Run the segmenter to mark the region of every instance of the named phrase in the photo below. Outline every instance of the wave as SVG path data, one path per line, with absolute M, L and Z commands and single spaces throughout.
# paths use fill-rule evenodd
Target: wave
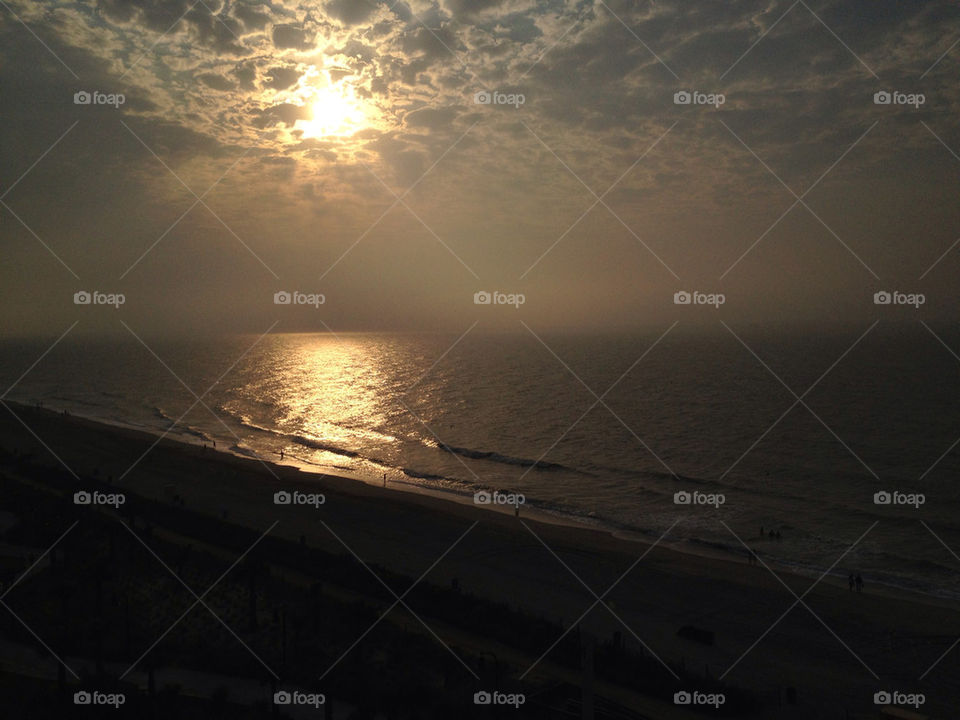
M 309 448 L 328 452 L 350 458 L 362 458 L 363 456 L 358 452 L 327 443 L 295 433 L 288 433 L 254 423 L 248 416 L 238 415 L 228 410 L 222 410 L 243 427 L 289 441 Z
M 196 427 L 183 424 L 178 424 L 178 420 L 173 418 L 169 415 L 159 406 L 151 406 L 152 416 L 166 424 L 164 429 L 169 431 L 175 428 L 176 434 L 192 436 L 206 442 L 213 442 L 212 437 L 202 430 Z
M 410 468 L 400 467 L 401 472 L 409 477 L 425 480 L 443 481 L 461 483 L 458 480 L 441 475 L 427 472 L 419 471 Z
M 355 458 L 359 458 L 363 457 L 360 453 L 351 450 L 315 440 L 298 434 L 290 433 L 274 432 L 275 435 L 286 438 L 296 443 L 309 448 L 328 452 L 346 457 Z
M 181 427 L 181 433 L 196 437 L 200 439 L 208 442 L 212 442 L 212 438 L 201 430 L 191 426 Z
M 157 406 L 152 406 L 151 409 L 153 414 L 156 418 L 172 424 L 175 422 L 174 418 L 170 417 L 163 409 Z
M 561 464 L 505 455 L 492 451 L 484 451 L 454 446 L 439 442 L 436 447 L 446 452 L 474 459 L 480 459 L 498 463 L 526 467 L 532 467 L 543 470 L 565 470 L 582 474 L 589 474 Z
M 290 433 L 258 424 L 248 416 L 235 413 L 223 407 L 219 408 L 243 427 L 307 447 L 345 457 L 364 460 L 380 466 L 393 468 L 393 464 L 374 457 L 364 455 L 360 452 L 318 440 L 296 433 Z M 556 463 L 511 456 L 493 451 L 485 451 L 439 443 L 429 443 L 442 451 L 464 457 L 520 467 L 531 467 L 541 470 L 563 470 L 589 476 L 591 473 Z M 429 480 L 437 480 L 461 482 L 452 478 L 428 472 L 415 470 L 411 468 L 399 467 L 397 469 L 410 477 Z
M 259 459 L 259 456 L 251 449 L 240 446 L 238 442 L 229 447 L 230 451 L 250 458 Z
M 58 395 L 53 395 L 48 399 L 67 403 L 73 407 L 82 406 L 106 409 L 106 406 L 90 398 L 77 397 L 73 397 Z

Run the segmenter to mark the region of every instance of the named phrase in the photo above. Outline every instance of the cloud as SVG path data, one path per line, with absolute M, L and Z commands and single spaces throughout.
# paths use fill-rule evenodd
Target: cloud
M 377 5 L 374 0 L 333 0 L 325 4 L 325 8 L 328 15 L 346 25 L 356 25 L 367 21 L 377 9 Z
M 384 191 L 376 176 L 396 189 L 408 187 L 437 163 L 411 194 L 411 206 L 451 247 L 488 263 L 491 274 L 520 274 L 504 258 L 535 258 L 590 206 L 592 195 L 570 171 L 599 194 L 625 174 L 606 200 L 641 236 L 690 272 L 709 274 L 729 256 L 731 263 L 794 200 L 757 157 L 798 193 L 810 186 L 874 123 L 878 125 L 832 171 L 809 200 L 846 206 L 822 218 L 865 257 L 875 245 L 898 246 L 889 223 L 876 228 L 862 209 L 876 199 L 858 189 L 878 178 L 912 177 L 901 198 L 885 197 L 885 205 L 899 208 L 906 193 L 936 197 L 954 187 L 955 159 L 920 121 L 957 152 L 960 142 L 954 119 L 960 110 L 956 39 L 960 8 L 951 3 L 849 3 L 827 0 L 814 8 L 829 30 L 800 3 L 765 34 L 789 6 L 765 0 L 712 3 L 544 0 L 420 0 L 397 3 L 333 0 L 308 8 L 292 2 L 191 5 L 193 0 L 51 0 L 45 3 L 10 0 L 11 6 L 44 43 L 9 18 L 0 25 L 0 85 L 4 90 L 4 133 L 0 161 L 16 178 L 76 119 L 76 130 L 9 195 L 13 206 L 50 245 L 84 260 L 83 246 L 56 218 L 74 217 L 91 229 L 99 220 L 79 204 L 116 190 L 136 209 L 135 193 L 165 201 L 123 256 L 140 253 L 183 212 L 184 189 L 118 121 L 122 121 L 199 193 L 245 151 L 249 153 L 214 193 L 218 211 L 248 220 L 253 207 L 284 229 L 285 242 L 336 256 L 383 210 Z M 369 118 L 367 127 L 347 138 L 305 138 L 296 121 L 309 119 L 312 96 L 332 84 L 351 90 Z M 576 233 L 585 227 L 615 248 L 618 235 L 644 252 L 623 225 L 599 223 L 597 207 L 549 257 L 560 275 L 577 277 Z M 955 240 L 937 235 L 954 226 L 952 212 L 932 202 L 917 243 L 933 261 Z M 788 220 L 758 249 L 758 258 L 789 259 L 787 248 L 810 243 Z M 192 216 L 169 237 L 179 252 L 204 243 L 212 223 Z M 123 108 L 73 106 L 73 94 L 81 89 L 126 93 Z M 881 89 L 926 93 L 927 102 L 920 108 L 873 105 L 873 93 Z M 473 94 L 482 89 L 524 93 L 527 102 L 519 108 L 474 105 Z M 725 93 L 721 108 L 674 105 L 679 89 Z M 505 206 L 518 227 L 512 247 L 504 240 Z M 638 268 L 644 282 L 665 271 L 656 261 Z M 410 225 L 390 225 L 390 237 L 409 239 Z M 24 229 L 17 252 L 35 241 Z M 837 242 L 818 222 L 824 245 Z M 719 217 L 716 233 L 703 230 Z
M 269 23 L 271 19 L 269 15 L 257 9 L 257 5 L 245 3 L 237 3 L 233 9 L 233 13 L 243 24 L 247 30 L 263 30 Z
M 279 49 L 291 49 L 304 50 L 312 47 L 312 40 L 303 29 L 292 25 L 275 25 L 272 30 L 272 40 L 275 47 Z
M 230 72 L 236 77 L 239 84 L 244 90 L 253 90 L 255 87 L 255 82 L 257 75 L 256 64 L 252 62 L 240 62 Z
M 458 109 L 454 107 L 446 107 L 444 108 L 425 108 L 408 113 L 405 118 L 405 124 L 409 127 L 425 128 L 432 129 L 449 127 L 455 119 L 460 114 Z
M 257 111 L 252 122 L 256 127 L 263 128 L 272 127 L 282 123 L 289 127 L 293 126 L 297 120 L 309 120 L 311 116 L 309 108 L 289 103 L 282 103 Z
M 408 186 L 420 178 L 427 166 L 425 155 L 411 143 L 400 138 L 395 134 L 390 134 L 376 139 L 367 146 L 378 152 L 380 158 L 391 169 L 399 184 Z
M 236 83 L 228 78 L 215 73 L 202 73 L 196 78 L 209 87 L 218 90 L 226 92 L 232 90 L 236 87 Z
M 300 77 L 300 72 L 294 67 L 274 66 L 266 73 L 266 77 L 270 85 L 276 89 L 286 89 L 296 84 Z
M 452 17 L 460 21 L 481 22 L 485 24 L 502 23 L 521 15 L 528 14 L 537 7 L 536 0 L 443 0 L 443 6 Z

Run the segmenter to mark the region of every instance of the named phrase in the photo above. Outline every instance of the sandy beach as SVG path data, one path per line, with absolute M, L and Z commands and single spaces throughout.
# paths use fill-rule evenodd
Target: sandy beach
M 960 609 L 948 601 L 868 586 L 862 595 L 848 590 L 844 582 L 827 577 L 807 592 L 815 580 L 739 557 L 704 557 L 616 537 L 609 533 L 499 513 L 434 497 L 372 486 L 346 478 L 305 474 L 292 468 L 156 438 L 147 434 L 34 408 L 11 405 L 23 423 L 6 410 L 0 418 L 0 446 L 8 453 L 77 475 L 76 488 L 93 476 L 123 492 L 165 501 L 179 495 L 185 508 L 264 532 L 334 553 L 348 554 L 414 579 L 441 586 L 458 585 L 462 590 L 561 622 L 565 629 L 579 619 L 580 630 L 603 640 L 618 634 L 622 642 L 670 664 L 679 662 L 753 693 L 763 708 L 758 717 L 811 718 L 882 717 L 873 695 L 881 690 L 925 693 L 922 717 L 950 718 L 960 703 L 956 653 L 949 653 L 920 680 L 960 634 Z M 610 686 L 608 694 L 649 717 L 684 717 L 686 710 Z M 291 491 L 324 494 L 322 505 L 276 505 L 273 493 Z M 532 678 L 553 671 L 547 645 L 544 658 L 515 656 Z M 457 633 L 457 645 L 470 643 L 468 622 L 458 630 L 438 622 L 438 635 Z M 713 645 L 677 633 L 685 625 L 713 634 Z M 731 528 L 747 541 L 756 531 Z M 869 528 L 851 529 L 850 544 Z

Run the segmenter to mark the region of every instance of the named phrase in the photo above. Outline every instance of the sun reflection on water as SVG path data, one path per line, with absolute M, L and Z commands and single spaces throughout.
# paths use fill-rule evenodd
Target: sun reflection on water
M 280 419 L 281 425 L 300 425 L 300 430 L 316 438 L 323 438 L 339 443 L 348 443 L 360 436 L 378 436 L 370 428 L 383 427 L 388 419 L 381 405 L 384 374 L 368 343 L 350 338 L 336 340 L 314 337 L 290 349 L 292 356 L 281 385 L 280 401 L 287 414 Z

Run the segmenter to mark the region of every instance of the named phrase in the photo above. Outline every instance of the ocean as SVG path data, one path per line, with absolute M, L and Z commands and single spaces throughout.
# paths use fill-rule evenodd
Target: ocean
M 68 335 L 13 387 L 7 398 L 152 432 L 191 443 L 216 443 L 218 449 L 290 464 L 380 484 L 385 473 L 390 486 L 469 498 L 483 490 L 524 495 L 523 512 L 545 513 L 630 536 L 654 539 L 673 526 L 664 542 L 689 552 L 742 551 L 741 538 L 765 557 L 815 577 L 828 568 L 837 576 L 860 571 L 867 582 L 960 598 L 960 509 L 957 488 L 960 428 L 960 338 L 954 329 L 880 325 L 824 333 L 723 327 L 708 332 L 666 327 L 636 335 L 481 334 L 335 333 L 250 335 L 170 341 L 131 335 L 102 339 Z M 56 339 L 38 340 L 4 340 L 0 346 L 0 382 L 9 388 Z

